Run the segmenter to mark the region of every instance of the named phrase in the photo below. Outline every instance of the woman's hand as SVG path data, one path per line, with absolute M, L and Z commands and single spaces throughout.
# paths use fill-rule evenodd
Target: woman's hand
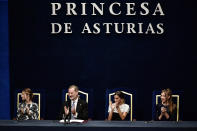
M 161 113 L 159 117 L 159 119 L 160 121 L 163 116 L 167 118 L 165 119 L 169 119 L 169 114 L 167 113 L 167 109 L 165 107 L 161 107 Z
M 160 121 L 164 115 L 166 110 L 165 109 L 164 107 L 161 107 L 161 113 L 158 118 Z
M 20 111 L 23 115 L 24 113 L 24 109 L 21 108 Z
M 108 120 L 111 120 L 113 115 L 113 111 L 115 107 L 114 104 L 113 105 L 111 100 L 109 103 L 109 108 L 111 108 L 111 112 L 110 110 L 108 117 Z
M 111 108 L 111 109 L 113 113 L 114 108 L 115 110 L 116 105 L 114 102 L 113 105 L 111 101 L 110 100 L 109 104 Z
M 168 110 L 164 107 L 161 107 L 161 113 L 164 115 L 167 111 Z
M 120 105 L 118 104 L 116 104 L 116 108 L 119 115 L 122 120 L 124 120 L 126 118 L 127 114 L 127 112 L 121 112 L 120 107 Z
M 163 116 L 167 117 L 165 118 L 168 119 L 169 119 L 170 116 L 169 115 L 166 108 L 162 107 L 164 108 L 162 112 Z
M 30 114 L 29 109 L 29 107 L 26 107 L 26 110 L 27 114 Z
M 119 110 L 120 109 L 119 106 L 120 106 L 119 103 L 115 103 L 116 109 Z

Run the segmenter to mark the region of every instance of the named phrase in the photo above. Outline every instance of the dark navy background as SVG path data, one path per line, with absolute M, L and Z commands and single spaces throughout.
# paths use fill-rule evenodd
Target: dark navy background
M 197 108 L 195 103 L 196 97 L 196 67 L 196 38 L 194 4 L 186 0 L 175 0 L 171 1 L 163 0 L 146 0 L 150 6 L 150 12 L 153 12 L 157 3 L 160 2 L 164 10 L 165 16 L 142 16 L 138 15 L 134 16 L 125 16 L 125 2 L 135 2 L 138 12 L 140 3 L 145 1 L 137 0 L 116 1 L 122 2 L 122 10 L 123 14 L 119 16 L 112 16 L 107 13 L 102 16 L 66 16 L 64 5 L 67 1 L 51 0 L 16 0 L 14 1 L 9 1 L 9 19 L 10 49 L 11 101 L 11 112 L 13 112 L 14 94 L 15 89 L 28 87 L 34 89 L 44 89 L 46 93 L 45 119 L 56 119 L 61 105 L 61 90 L 68 87 L 71 84 L 75 84 L 82 88 L 93 88 L 94 92 L 94 102 L 93 119 L 103 120 L 105 115 L 105 89 L 110 88 L 125 87 L 134 89 L 137 93 L 135 109 L 136 120 L 151 120 L 152 98 L 152 94 L 153 90 L 159 90 L 165 88 L 184 91 L 184 107 L 183 112 L 184 116 L 183 120 L 197 120 Z M 122 34 L 106 34 L 102 33 L 97 35 L 89 34 L 80 34 L 85 22 L 90 24 L 95 23 L 123 23 L 144 23 L 144 26 L 151 22 L 154 26 L 158 23 L 164 23 L 164 34 L 160 35 Z M 69 22 L 73 24 L 73 34 L 65 34 L 51 35 L 51 22 L 57 22 L 61 24 Z M 51 16 L 51 2 L 60 2 L 62 6 L 61 14 L 57 16 Z M 114 2 L 113 0 L 104 1 L 100 0 L 94 1 L 89 0 L 85 2 L 103 2 L 107 5 Z M 85 1 L 70 0 L 69 2 L 81 3 Z M 106 12 L 108 7 L 104 7 Z M 87 12 L 92 11 L 87 8 Z
M 0 119 L 10 119 L 10 86 L 9 69 L 9 52 L 8 27 L 8 1 L 6 0 L 0 0 L 0 105 L 2 105 L 2 107 L 0 109 Z

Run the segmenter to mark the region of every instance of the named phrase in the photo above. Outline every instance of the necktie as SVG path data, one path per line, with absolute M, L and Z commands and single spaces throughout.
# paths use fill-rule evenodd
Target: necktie
M 75 101 L 72 102 L 72 108 L 71 106 L 72 109 L 70 110 L 75 110 Z M 72 113 L 71 114 L 71 119 L 75 119 Z

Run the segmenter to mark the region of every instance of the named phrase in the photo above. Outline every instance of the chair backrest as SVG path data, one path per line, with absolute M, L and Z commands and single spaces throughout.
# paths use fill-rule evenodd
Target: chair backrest
M 92 119 L 93 117 L 93 90 L 92 89 L 80 88 L 80 90 L 78 91 L 80 99 L 81 99 L 85 100 L 88 104 L 88 115 L 89 119 Z M 68 89 L 63 89 L 62 92 L 62 102 L 67 101 L 69 98 L 68 93 Z
M 180 100 L 183 94 L 183 92 L 181 91 L 173 91 L 172 99 L 173 103 L 177 104 L 176 105 L 177 111 L 176 121 L 180 121 L 178 120 L 182 119 L 182 113 L 180 113 L 180 105 L 181 107 L 180 103 L 182 103 L 181 100 Z M 161 95 L 161 91 L 153 91 L 152 102 L 152 119 L 154 120 L 156 116 L 156 105 L 161 102 L 161 97 L 160 99 Z
M 32 89 L 33 91 L 33 102 L 37 103 L 38 105 L 38 112 L 39 114 L 38 119 L 41 120 L 39 119 L 44 119 L 45 113 L 44 114 L 45 106 L 45 92 L 44 90 Z M 16 116 L 18 107 L 22 100 L 21 95 L 22 89 L 19 89 L 15 90 L 15 95 L 14 110 L 14 116 Z
M 125 103 L 129 105 L 130 106 L 130 110 L 128 114 L 127 115 L 126 121 L 127 120 L 128 120 L 132 121 L 133 119 L 134 114 L 132 113 L 134 113 L 134 109 L 133 107 L 134 103 L 133 100 L 135 92 L 134 90 L 123 88 L 116 88 L 114 89 L 107 89 L 106 92 L 106 99 L 105 114 L 105 118 L 109 117 L 108 116 L 108 111 L 109 103 L 110 101 L 114 102 L 114 95 L 116 91 L 122 91 L 123 94 L 124 92 L 125 98 Z

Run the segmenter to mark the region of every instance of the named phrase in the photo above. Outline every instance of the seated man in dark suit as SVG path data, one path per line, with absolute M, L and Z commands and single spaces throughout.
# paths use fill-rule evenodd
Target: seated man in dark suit
M 69 100 L 64 102 L 63 105 L 62 109 L 61 110 L 61 115 L 62 119 L 64 119 L 63 116 L 67 119 L 77 119 L 88 120 L 88 107 L 87 103 L 83 100 L 79 98 L 78 91 L 78 87 L 75 85 L 71 85 L 68 90 L 68 94 L 70 99 Z

